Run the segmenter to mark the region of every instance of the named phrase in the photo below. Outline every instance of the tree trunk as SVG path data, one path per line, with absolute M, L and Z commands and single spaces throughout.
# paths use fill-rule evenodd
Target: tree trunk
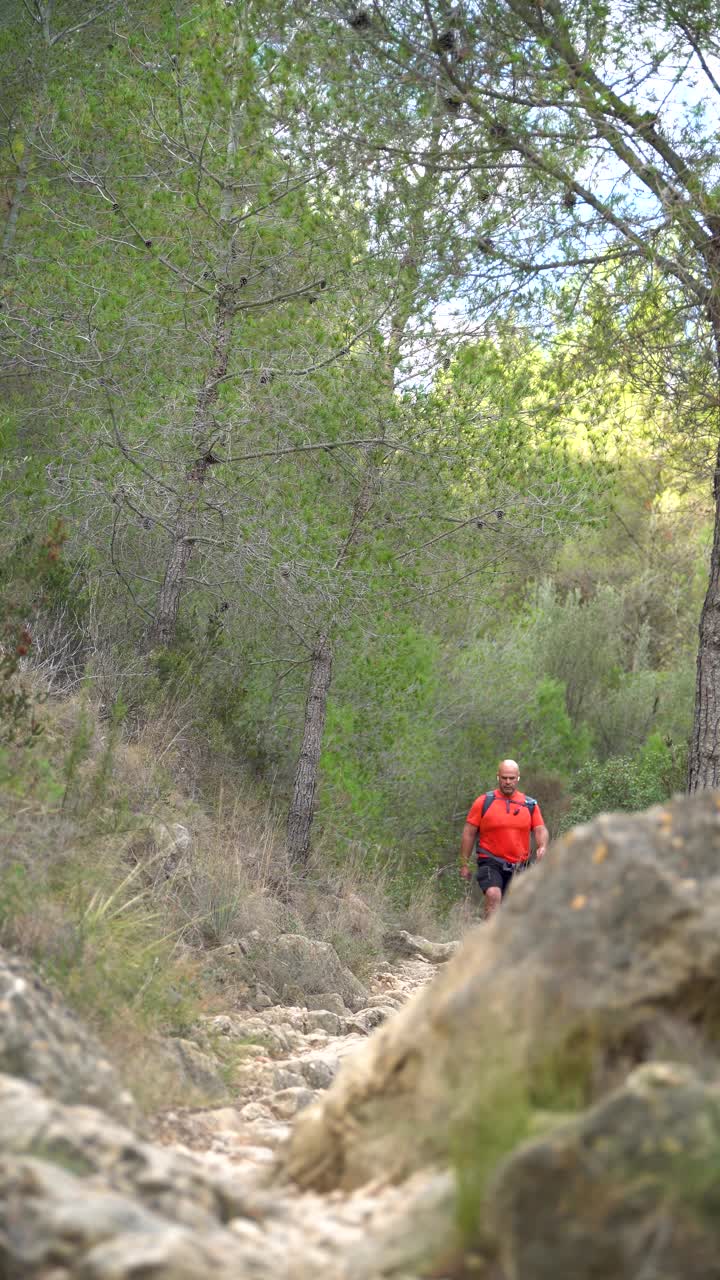
M 186 492 L 179 501 L 176 509 L 171 540 L 162 583 L 158 593 L 153 621 L 149 631 L 150 645 L 169 646 L 174 640 L 180 601 L 186 578 L 187 567 L 193 552 L 194 543 L 193 532 L 199 520 L 199 507 L 208 471 L 214 460 L 210 451 L 211 410 L 217 398 L 220 383 L 227 370 L 231 340 L 234 305 L 234 290 L 229 284 L 219 290 L 216 308 L 212 367 L 208 372 L 198 395 L 191 433 L 192 443 L 198 454 L 186 476 Z
M 290 865 L 306 865 L 309 854 L 326 712 L 332 676 L 333 649 L 327 633 L 319 642 L 313 654 L 305 715 L 302 750 L 297 766 L 287 827 L 287 849 Z M 365 452 L 360 486 L 354 502 L 348 531 L 333 565 L 334 571 L 340 572 L 349 561 L 361 538 L 365 521 L 376 499 L 381 481 L 381 470 L 376 449 L 370 447 Z M 390 390 L 394 388 L 394 378 L 400 355 L 402 337 L 411 312 L 407 294 L 403 306 L 398 306 L 392 320 L 390 336 L 386 350 L 386 366 Z
M 305 864 L 309 856 L 311 832 L 315 814 L 315 796 L 318 784 L 319 766 L 327 705 L 332 677 L 333 649 L 327 633 L 319 641 L 313 653 L 305 711 L 302 750 L 297 764 L 287 828 L 287 849 L 290 865 Z M 360 487 L 354 503 L 348 534 L 341 546 L 333 567 L 338 572 L 346 563 L 359 539 L 364 521 L 373 503 L 377 490 L 378 469 L 371 450 L 367 450 Z
M 189 511 L 180 510 L 176 514 L 175 525 L 166 564 L 163 581 L 158 594 L 155 613 L 149 636 L 151 645 L 166 647 L 172 643 L 175 633 L 180 600 L 188 564 L 192 554 L 193 543 L 189 533 L 191 521 Z
M 696 690 L 693 729 L 688 765 L 688 791 L 720 787 L 720 442 L 716 456 L 713 486 L 715 511 L 714 530 L 709 572 L 709 581 L 699 624 L 699 643 L 696 674 Z M 720 302 L 711 317 L 715 341 L 719 413 L 720 417 Z
M 315 812 L 315 801 L 328 699 L 332 676 L 333 650 L 328 638 L 323 635 L 313 653 L 305 714 L 302 748 L 296 770 L 287 827 L 287 850 L 291 867 L 306 864 L 309 856 L 311 831 Z
M 18 219 L 28 181 L 36 129 L 34 125 L 25 142 L 25 146 L 19 165 L 13 193 L 8 211 L 0 252 L 0 267 L 4 271 L 12 251 L 16 233 Z
M 199 392 L 190 436 L 197 455 L 187 475 L 187 490 L 176 509 L 173 532 L 162 584 L 158 593 L 154 618 L 148 635 L 151 645 L 169 646 L 175 637 L 179 606 L 194 545 L 192 533 L 199 519 L 199 508 L 203 489 L 209 468 L 213 463 L 210 434 L 213 428 L 211 411 L 217 399 L 220 383 L 227 371 L 231 345 L 235 307 L 236 289 L 231 282 L 234 253 L 234 233 L 230 232 L 225 246 L 215 309 L 212 364 Z M 232 215 L 233 192 L 232 179 L 239 135 L 238 76 L 233 71 L 231 83 L 231 111 L 227 139 L 225 184 L 221 192 L 219 215 L 221 224 L 227 227 Z M 238 61 L 244 47 L 242 37 L 237 36 L 233 44 L 233 60 Z

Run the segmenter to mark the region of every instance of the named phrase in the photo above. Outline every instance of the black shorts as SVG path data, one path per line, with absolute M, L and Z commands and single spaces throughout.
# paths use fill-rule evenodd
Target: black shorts
M 504 896 L 515 874 L 524 869 L 524 864 L 520 864 L 508 870 L 508 865 L 500 860 L 480 857 L 477 859 L 478 867 L 476 879 L 484 894 L 490 887 L 499 887 Z

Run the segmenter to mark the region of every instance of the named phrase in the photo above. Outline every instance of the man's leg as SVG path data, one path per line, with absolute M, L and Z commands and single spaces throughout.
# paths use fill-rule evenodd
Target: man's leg
M 499 868 L 485 859 L 478 859 L 477 881 L 484 895 L 484 919 L 488 920 L 500 904 L 504 890 L 504 877 Z
M 484 919 L 488 921 L 500 905 L 503 895 L 502 889 L 494 885 L 489 887 L 485 891 L 485 900 Z

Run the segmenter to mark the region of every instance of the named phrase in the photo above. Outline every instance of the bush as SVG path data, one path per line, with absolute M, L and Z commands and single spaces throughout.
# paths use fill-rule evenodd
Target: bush
M 614 757 L 602 762 L 595 760 L 588 762 L 577 774 L 574 781 L 572 806 L 562 821 L 563 831 L 579 823 L 588 821 L 598 813 L 612 811 L 639 811 L 668 799 L 674 792 L 683 790 L 687 763 L 687 749 L 680 747 L 657 733 L 652 733 L 636 757 Z

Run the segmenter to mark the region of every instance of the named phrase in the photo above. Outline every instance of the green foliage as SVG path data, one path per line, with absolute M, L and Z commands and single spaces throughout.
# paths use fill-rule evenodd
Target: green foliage
M 499 756 L 519 756 L 524 785 L 544 803 L 551 826 L 619 799 L 624 760 L 638 795 L 655 797 L 680 780 L 692 706 L 695 624 L 704 586 L 711 523 L 696 483 L 711 447 L 703 324 L 689 316 L 682 288 L 634 254 L 568 271 L 550 285 L 549 258 L 584 255 L 591 228 L 552 174 L 511 163 L 504 130 L 529 144 L 527 104 L 510 103 L 519 67 L 542 120 L 569 83 L 533 28 L 495 64 L 509 97 L 489 132 L 469 108 L 447 115 L 412 51 L 427 45 L 427 12 L 414 2 L 388 8 L 385 38 L 400 62 L 383 65 L 378 47 L 317 11 L 306 25 L 275 3 L 234 6 L 199 0 L 181 14 L 170 4 L 113 10 L 48 46 L 39 25 L 3 14 L 0 33 L 9 68 L 7 121 L 0 138 L 10 198 L 20 196 L 11 253 L 0 266 L 8 394 L 0 412 L 0 499 L 9 512 L 0 535 L 0 601 L 12 630 L 0 642 L 0 702 L 6 778 L 17 786 L 16 750 L 41 724 L 26 666 L 56 658 L 69 631 L 79 652 L 68 681 L 97 680 L 106 709 L 101 741 L 76 720 L 61 761 L 37 754 L 33 783 L 78 822 L 97 815 L 107 835 L 130 821 L 114 776 L 121 725 L 137 733 L 155 716 L 171 718 L 183 735 L 202 737 L 207 762 L 228 757 L 285 807 L 302 732 L 310 654 L 321 634 L 332 638 L 334 673 L 321 760 L 318 838 L 339 860 L 360 846 L 369 867 L 391 852 L 401 899 L 454 856 L 459 826 L 472 798 L 493 781 Z M 170 643 L 152 638 L 161 585 L 178 547 L 188 552 Z M 586 118 L 576 101 L 552 163 L 587 170 Z M 474 45 L 495 55 L 507 32 L 490 10 L 479 15 L 462 73 L 475 74 Z M 603 46 L 595 12 L 588 17 L 588 57 Z M 672 761 L 650 758 L 657 735 L 672 742 Z M 662 224 L 657 241 L 667 254 L 685 249 Z M 351 438 L 381 443 L 327 449 Z M 399 67 L 418 72 L 410 92 Z
M 149 888 L 138 887 L 141 867 L 137 866 L 109 888 L 98 887 L 90 892 L 84 883 L 68 884 L 68 916 L 72 931 L 73 950 L 56 960 L 52 967 L 54 976 L 66 992 L 74 1005 L 97 1024 L 109 1026 L 117 1019 L 119 1010 L 124 1009 L 135 1019 L 170 1030 L 186 1027 L 192 1020 L 195 1007 L 190 965 L 174 962 L 173 953 L 176 937 L 165 932 L 166 922 L 163 912 L 152 907 L 152 894 Z
M 14 862 L 3 868 L 0 877 L 0 938 L 7 937 L 8 930 L 17 916 L 29 908 L 32 898 L 32 887 L 26 866 L 18 862 Z
M 137 800 L 116 777 L 121 719 L 116 711 L 115 726 L 102 726 L 114 742 L 99 744 L 97 718 L 86 701 L 78 701 L 67 734 L 56 732 L 57 704 L 48 704 L 43 749 L 48 755 L 17 749 L 6 760 L 8 779 L 0 838 L 0 943 L 29 956 L 94 1024 L 108 1029 L 124 1019 L 129 1025 L 147 1025 L 168 1031 L 186 1027 L 193 1018 L 196 999 L 192 962 L 177 952 L 178 926 L 154 900 L 153 884 L 147 882 L 147 866 L 139 861 L 129 867 L 126 857 L 127 834 L 134 831 L 144 816 L 131 811 Z
M 528 709 L 533 738 L 526 743 L 521 742 L 521 755 L 529 760 L 538 759 L 540 746 L 542 764 L 545 769 L 567 772 L 569 762 L 577 763 L 585 758 L 591 751 L 591 733 L 587 724 L 575 725 L 567 709 L 567 690 L 562 681 L 548 677 L 539 681 L 534 694 L 534 702 Z
M 61 808 L 65 809 L 68 805 L 72 791 L 77 781 L 79 768 L 89 755 L 92 742 L 92 727 L 89 716 L 85 711 L 81 710 L 74 727 L 62 765 L 64 787 Z
M 674 744 L 671 740 L 653 732 L 636 757 L 611 757 L 605 761 L 591 760 L 580 769 L 573 780 L 573 802 L 570 811 L 563 819 L 564 828 L 586 821 L 599 812 L 626 811 L 639 811 L 668 799 L 673 793 L 684 790 L 687 762 L 687 747 Z
M 437 643 L 431 635 L 395 617 L 377 621 L 379 632 L 370 642 L 361 632 L 350 638 L 349 651 L 337 677 L 334 696 L 330 701 L 322 764 L 324 786 L 321 815 L 327 814 L 331 823 L 352 838 L 360 825 L 364 837 L 371 841 L 403 830 L 406 808 L 413 803 L 437 757 L 437 748 L 426 732 L 427 717 L 432 714 L 437 696 Z

